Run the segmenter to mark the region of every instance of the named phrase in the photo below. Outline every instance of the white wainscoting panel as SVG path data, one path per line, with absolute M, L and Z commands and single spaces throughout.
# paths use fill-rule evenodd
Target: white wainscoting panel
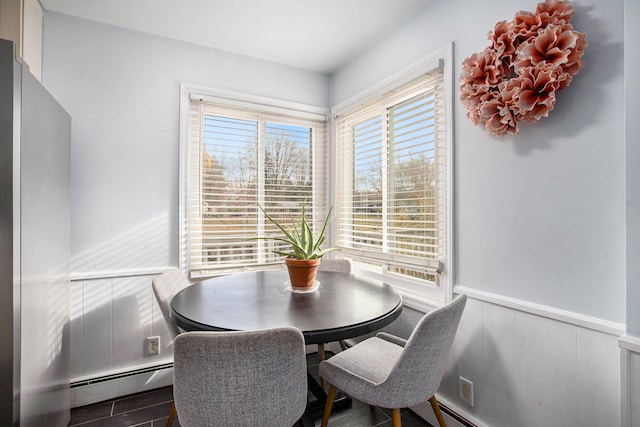
M 546 425 L 575 426 L 575 404 L 577 371 L 576 360 L 576 328 L 572 325 L 526 313 L 516 313 L 516 332 L 515 349 L 516 367 L 514 400 L 516 413 L 516 425 L 524 427 Z
M 618 346 L 618 337 L 583 328 L 577 328 L 577 383 L 575 388 L 580 393 L 575 393 L 577 398 L 577 426 L 620 426 L 620 381 L 621 375 L 620 364 L 614 361 L 619 361 L 620 353 Z M 608 366 L 604 364 L 612 361 Z
M 71 340 L 72 354 L 71 363 L 72 383 L 78 383 L 129 372 L 141 368 L 164 364 L 172 361 L 173 344 L 162 315 L 152 290 L 151 283 L 157 272 L 144 274 L 134 273 L 127 275 L 123 273 L 115 274 L 102 278 L 84 278 L 73 280 L 71 284 Z M 112 387 L 116 382 L 106 381 L 100 385 L 93 385 L 88 395 L 86 387 L 82 397 L 74 396 L 74 402 L 84 404 L 93 402 L 87 400 L 110 398 L 113 393 L 102 389 Z M 117 388 L 119 393 L 127 394 L 141 391 L 138 379 L 118 379 Z M 151 336 L 160 336 L 161 344 L 159 355 L 146 355 L 145 339 Z M 170 380 L 169 376 L 163 375 L 160 384 Z
M 640 426 L 640 353 L 629 351 L 629 370 L 628 374 L 629 384 L 629 392 L 630 426 Z
M 132 277 L 116 278 L 111 280 L 113 297 L 112 303 L 113 319 L 113 369 L 123 369 L 145 362 L 147 358 L 145 344 L 145 338 L 152 336 L 152 325 L 153 321 L 152 314 L 152 296 L 150 292 L 150 279 L 145 276 L 136 276 Z
M 619 338 L 621 373 L 621 382 L 620 386 L 621 394 L 621 412 L 622 414 L 621 427 L 633 427 L 640 426 L 640 337 L 625 334 Z
M 113 325 L 111 279 L 102 280 L 96 279 L 81 282 L 82 292 L 82 331 L 79 337 L 71 337 L 72 343 L 76 338 L 81 340 L 83 350 L 82 367 L 82 375 L 87 376 L 97 374 L 112 369 L 113 365 L 112 350 L 112 331 Z M 71 370 L 76 371 L 76 367 Z
M 516 413 L 513 398 L 516 392 L 516 366 L 517 362 L 515 348 L 515 312 L 507 308 L 492 304 L 486 304 L 475 301 L 483 306 L 483 352 L 482 360 L 486 361 L 486 367 L 480 371 L 484 373 L 480 380 L 483 388 L 476 394 L 475 399 L 480 410 L 479 415 L 489 425 L 515 425 L 515 417 Z
M 442 383 L 440 389 L 447 396 L 457 396 L 458 392 L 458 378 L 461 376 L 470 380 L 481 368 L 483 347 L 482 342 L 483 335 L 482 330 L 482 323 L 474 319 L 482 319 L 482 303 L 474 300 L 468 299 L 448 361 Z M 459 403 L 467 407 L 465 403 Z
M 82 294 L 83 289 L 82 282 L 72 282 L 70 286 L 70 319 L 71 323 L 70 332 L 70 344 L 71 348 L 70 369 L 70 375 L 72 379 L 81 377 L 84 371 L 83 368 L 84 363 L 83 342 L 82 336 L 83 334 L 83 313 Z
M 438 394 L 456 413 L 480 426 L 504 427 L 536 427 L 543 426 L 584 427 L 619 426 L 621 422 L 620 367 L 620 353 L 618 339 L 623 329 L 609 322 L 577 315 L 574 323 L 567 312 L 556 313 L 551 306 L 547 317 L 543 308 L 537 305 L 527 312 L 527 303 L 507 300 L 501 305 L 499 296 L 477 297 L 471 293 L 452 349 Z M 470 406 L 458 397 L 458 379 L 461 375 L 474 383 L 474 407 Z M 636 377 L 640 379 L 640 355 L 630 365 L 630 371 L 636 370 Z M 413 409 L 431 419 L 430 408 L 425 404 Z M 636 399 L 640 392 L 640 381 L 636 380 L 631 389 L 635 387 Z M 404 309 L 401 318 L 410 315 L 411 310 Z M 636 401 L 631 407 L 640 408 L 640 402 Z

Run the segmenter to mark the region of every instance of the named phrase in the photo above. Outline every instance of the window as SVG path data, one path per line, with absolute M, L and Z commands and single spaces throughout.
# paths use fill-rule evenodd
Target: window
M 282 257 L 271 252 L 275 249 L 283 250 L 282 243 L 269 240 L 257 240 L 256 237 L 280 234 L 258 208 L 258 204 L 279 220 L 287 222 L 290 217 L 297 217 L 303 202 L 307 201 L 307 211 L 315 227 L 320 226 L 327 209 L 326 176 L 326 124 L 325 115 L 248 103 L 231 102 L 191 92 L 188 101 L 189 121 L 183 152 L 186 156 L 183 223 L 185 227 L 183 258 L 192 277 L 204 277 L 231 271 L 262 268 L 281 264 Z
M 337 207 L 337 246 L 342 248 L 341 254 L 359 263 L 363 270 L 384 275 L 384 281 L 395 282 L 421 294 L 430 293 L 446 299 L 441 280 L 450 264 L 450 154 L 451 140 L 447 117 L 448 102 L 443 61 L 438 61 L 435 67 L 431 66 L 380 92 L 342 108 L 335 113 L 337 173 L 336 181 Z

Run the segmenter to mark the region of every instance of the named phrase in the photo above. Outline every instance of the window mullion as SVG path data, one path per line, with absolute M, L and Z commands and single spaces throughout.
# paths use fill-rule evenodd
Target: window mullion
M 336 197 L 337 201 L 336 214 L 337 219 L 336 226 L 337 244 L 340 246 L 345 246 L 351 243 L 344 240 L 344 236 L 353 236 L 354 230 L 353 218 L 354 216 L 354 181 L 355 177 L 354 172 L 354 146 L 353 144 L 355 131 L 353 123 L 338 122 L 336 149 L 338 164 L 336 181 L 337 185 Z
M 382 253 L 389 253 L 389 229 L 390 211 L 392 207 L 389 200 L 393 200 L 392 194 L 393 176 L 393 167 L 394 161 L 391 140 L 393 137 L 393 125 L 385 108 L 381 114 L 381 155 L 382 165 L 381 169 L 382 189 L 382 236 Z
M 322 144 L 322 141 L 327 141 L 327 133 L 328 129 L 324 126 L 315 126 L 310 129 L 311 153 L 312 156 L 311 161 L 312 199 L 314 202 L 314 215 L 318 229 L 321 227 L 331 204 L 329 200 L 329 174 L 328 151 L 328 144 Z M 324 245 L 331 246 L 334 240 L 331 239 Z M 334 217 L 336 212 L 331 212 Z
M 258 121 L 257 146 L 257 153 L 258 157 L 257 162 L 257 199 L 259 205 L 266 208 L 266 188 L 265 151 L 266 143 L 265 139 L 266 131 L 266 124 L 265 120 L 260 118 Z M 266 263 L 267 244 L 268 240 L 258 240 L 257 259 L 258 263 Z M 262 210 L 258 209 L 257 216 L 257 236 L 265 236 L 266 231 L 265 216 Z

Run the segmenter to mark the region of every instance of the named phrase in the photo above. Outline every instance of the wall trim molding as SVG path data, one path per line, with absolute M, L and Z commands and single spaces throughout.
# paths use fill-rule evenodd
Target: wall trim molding
M 408 291 L 404 289 L 395 289 L 401 294 L 402 298 L 403 306 L 416 310 L 423 313 L 427 313 L 432 310 L 438 308 L 443 303 L 436 302 L 422 295 L 418 295 L 414 293 Z
M 155 275 L 159 274 L 171 268 L 176 268 L 174 267 L 153 267 L 155 268 L 135 269 L 109 270 L 104 271 L 82 272 L 70 272 L 70 281 L 94 280 L 114 278 L 132 277 L 136 276 Z
M 506 307 L 523 312 L 529 313 L 581 327 L 619 337 L 625 335 L 625 324 L 614 322 L 561 309 L 514 298 L 504 296 L 463 286 L 456 286 L 453 292 L 464 294 L 471 298 L 482 301 Z
M 619 339 L 619 347 L 626 350 L 636 353 L 640 354 L 640 337 L 632 336 L 633 335 L 623 334 Z

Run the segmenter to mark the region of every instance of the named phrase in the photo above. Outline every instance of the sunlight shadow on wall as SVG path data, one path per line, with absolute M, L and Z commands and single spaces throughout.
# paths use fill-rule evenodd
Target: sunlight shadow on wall
M 78 253 L 73 253 L 71 259 L 71 272 L 76 273 L 96 273 L 114 270 L 129 270 L 168 265 L 170 257 L 169 252 L 169 218 L 168 214 L 163 214 L 128 230 L 86 250 Z

